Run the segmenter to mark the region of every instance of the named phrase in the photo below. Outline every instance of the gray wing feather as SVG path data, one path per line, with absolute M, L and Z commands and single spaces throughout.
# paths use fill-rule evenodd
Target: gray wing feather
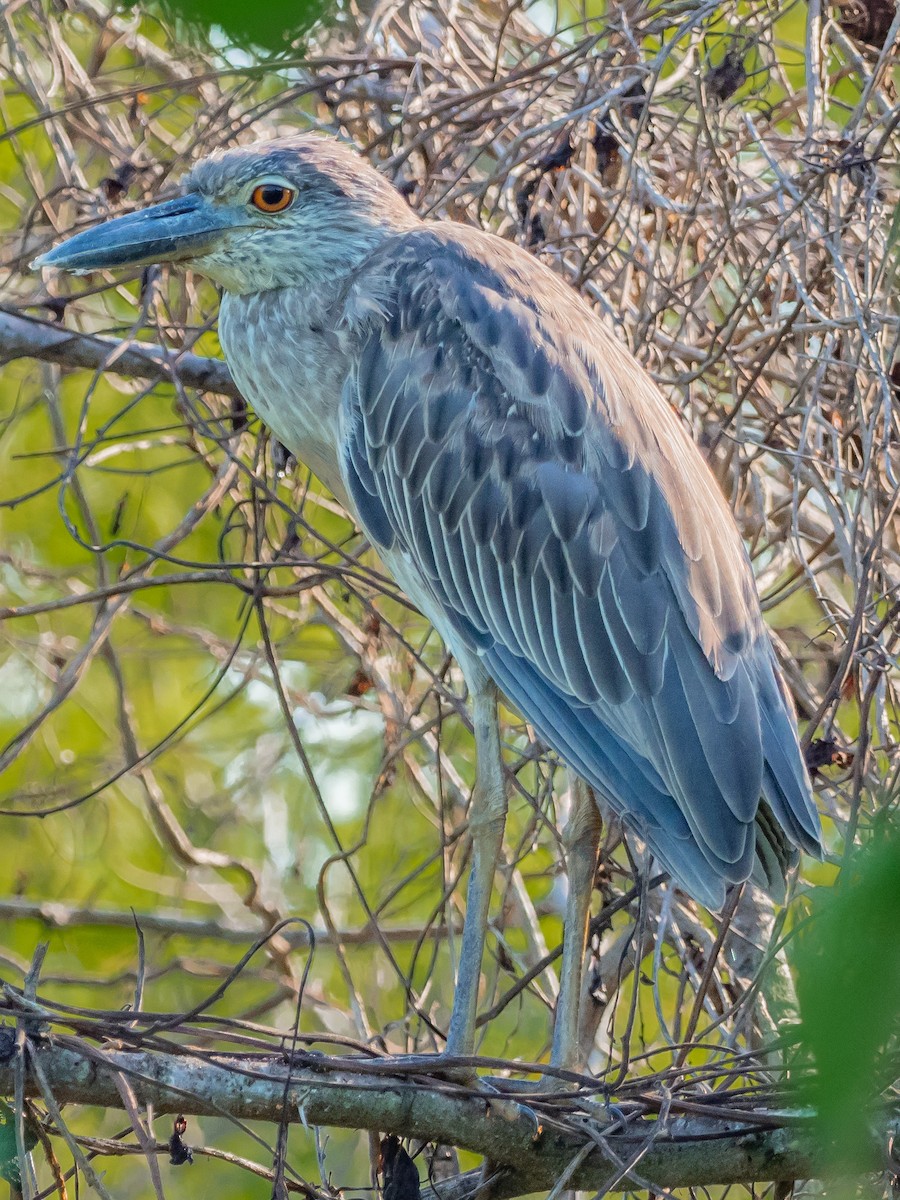
M 405 233 L 371 261 L 367 281 L 385 313 L 356 328 L 358 363 L 345 388 L 342 415 L 344 480 L 361 522 L 382 550 L 416 564 L 432 616 L 455 647 L 480 654 L 489 672 L 540 732 L 646 840 L 681 882 L 707 903 L 720 903 L 725 885 L 748 877 L 756 864 L 771 884 L 790 859 L 785 839 L 815 853 L 820 837 L 794 725 L 759 611 L 752 575 L 730 513 L 707 468 L 650 380 L 573 292 L 522 251 L 474 230 L 443 229 Z
M 576 594 L 573 603 L 578 642 L 572 643 L 571 654 L 582 657 L 601 698 L 608 707 L 619 708 L 634 696 L 634 688 L 617 654 L 607 630 L 598 627 L 598 623 L 605 626 L 605 622 L 602 612 L 598 613 L 597 596 L 588 597 Z

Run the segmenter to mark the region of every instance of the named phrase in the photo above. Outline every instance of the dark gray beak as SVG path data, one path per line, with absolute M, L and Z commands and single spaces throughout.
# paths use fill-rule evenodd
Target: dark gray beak
M 233 209 L 216 205 L 196 194 L 190 194 L 96 226 L 76 235 L 33 261 L 32 268 L 54 267 L 77 273 L 120 267 L 179 261 L 200 256 L 214 248 L 224 231 L 238 227 L 242 223 L 240 214 Z

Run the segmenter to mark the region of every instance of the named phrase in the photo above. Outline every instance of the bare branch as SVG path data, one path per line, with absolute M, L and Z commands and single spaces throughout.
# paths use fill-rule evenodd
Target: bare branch
M 55 901 L 31 902 L 18 897 L 0 898 L 0 919 L 24 919 L 37 920 L 47 927 L 59 929 L 83 926 L 132 929 L 136 920 L 145 932 L 184 936 L 192 939 L 215 938 L 218 942 L 244 944 L 255 941 L 260 936 L 260 926 L 196 918 L 166 911 L 140 912 L 69 906 Z M 416 942 L 423 937 L 442 938 L 449 934 L 444 926 L 435 926 L 424 934 L 419 925 L 381 927 L 378 933 L 367 925 L 339 930 L 340 940 L 346 944 L 363 945 L 385 939 L 392 942 Z M 306 928 L 284 930 L 282 935 L 291 949 L 307 948 L 311 942 Z M 316 929 L 314 933 L 316 945 L 327 945 L 331 939 L 327 929 Z
M 176 376 L 184 385 L 237 398 L 240 394 L 224 361 L 184 352 L 171 352 L 158 345 L 116 340 L 64 329 L 58 325 L 22 315 L 7 309 L 0 309 L 0 363 L 23 357 L 30 357 L 68 367 L 110 372 L 129 378 L 171 381 Z

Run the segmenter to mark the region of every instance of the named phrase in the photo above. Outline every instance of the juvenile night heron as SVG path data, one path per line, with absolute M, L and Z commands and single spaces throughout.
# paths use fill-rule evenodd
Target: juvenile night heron
M 408 595 L 437 628 L 459 662 L 473 696 L 478 771 L 471 822 L 473 857 L 462 951 L 446 1052 L 465 1056 L 473 1050 L 477 992 L 494 870 L 500 854 L 506 807 L 495 684 L 580 777 L 568 835 L 569 901 L 553 1057 L 560 1066 L 573 1062 L 581 966 L 598 834 L 595 792 L 633 830 L 685 890 L 712 909 L 721 907 L 728 887 L 751 878 L 777 893 L 800 848 L 817 855 L 821 837 L 790 704 L 763 622 L 750 566 L 730 511 L 710 472 L 651 378 L 573 290 L 527 252 L 487 232 L 419 219 L 390 185 L 351 150 L 327 138 L 303 135 L 231 150 L 198 163 L 176 199 L 83 232 L 39 259 L 37 265 L 83 271 L 162 262 L 184 262 L 222 286 L 219 333 L 234 379 L 276 436 L 347 506 Z

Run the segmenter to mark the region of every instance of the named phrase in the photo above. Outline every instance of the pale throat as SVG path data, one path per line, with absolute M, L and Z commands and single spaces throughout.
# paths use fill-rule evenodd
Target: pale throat
M 327 296 L 312 289 L 292 287 L 245 295 L 224 292 L 220 308 L 219 335 L 229 367 L 240 390 L 270 430 L 298 460 L 306 464 L 342 502 L 346 499 L 338 463 L 338 424 L 342 387 L 349 370 L 342 338 L 335 331 L 335 315 Z

